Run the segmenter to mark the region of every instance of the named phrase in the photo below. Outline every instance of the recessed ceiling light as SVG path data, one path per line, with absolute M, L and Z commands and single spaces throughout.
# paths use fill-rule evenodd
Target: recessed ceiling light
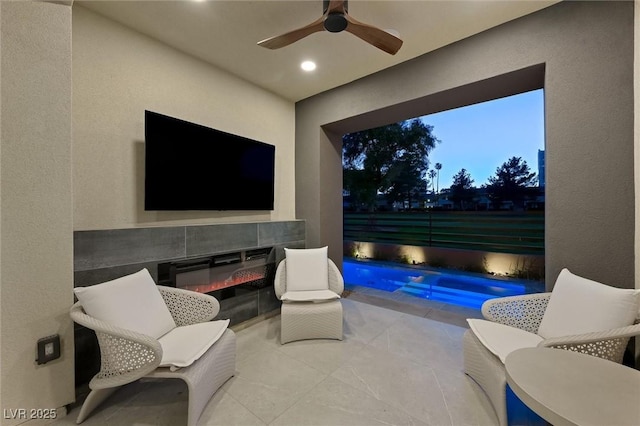
M 316 68 L 316 64 L 312 61 L 305 61 L 301 63 L 301 68 L 305 71 L 309 72 L 315 70 Z

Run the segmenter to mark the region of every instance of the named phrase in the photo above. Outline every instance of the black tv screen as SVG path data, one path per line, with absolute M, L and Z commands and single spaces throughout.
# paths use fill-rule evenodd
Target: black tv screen
M 149 111 L 145 111 L 145 210 L 274 210 L 274 180 L 275 146 Z

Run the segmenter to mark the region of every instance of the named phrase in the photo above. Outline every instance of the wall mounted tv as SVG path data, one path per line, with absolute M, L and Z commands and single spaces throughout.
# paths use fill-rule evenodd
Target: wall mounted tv
M 145 111 L 145 210 L 154 211 L 187 210 L 274 210 L 274 178 L 275 150 L 274 146 L 150 111 Z

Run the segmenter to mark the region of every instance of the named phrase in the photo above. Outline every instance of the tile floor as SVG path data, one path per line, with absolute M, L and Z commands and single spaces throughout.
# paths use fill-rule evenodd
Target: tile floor
M 249 326 L 237 328 L 237 373 L 214 396 L 200 418 L 198 425 L 495 425 L 497 421 L 481 390 L 462 372 L 462 335 L 465 330 L 465 316 L 479 316 L 479 312 L 400 295 L 394 296 L 377 290 L 350 287 L 344 300 L 344 341 L 320 340 L 299 341 L 283 345 L 279 343 L 279 315 Z M 124 387 L 107 400 L 83 425 L 181 425 L 186 423 L 187 401 L 187 387 L 179 380 L 142 380 Z M 53 424 L 62 426 L 74 424 L 80 407 L 73 407 L 68 415 Z

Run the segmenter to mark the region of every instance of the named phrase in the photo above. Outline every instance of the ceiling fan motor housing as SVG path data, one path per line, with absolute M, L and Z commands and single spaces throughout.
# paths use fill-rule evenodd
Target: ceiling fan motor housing
M 327 31 L 335 33 L 340 32 L 346 29 L 348 22 L 344 14 L 340 13 L 334 13 L 327 16 L 324 21 L 324 27 Z

